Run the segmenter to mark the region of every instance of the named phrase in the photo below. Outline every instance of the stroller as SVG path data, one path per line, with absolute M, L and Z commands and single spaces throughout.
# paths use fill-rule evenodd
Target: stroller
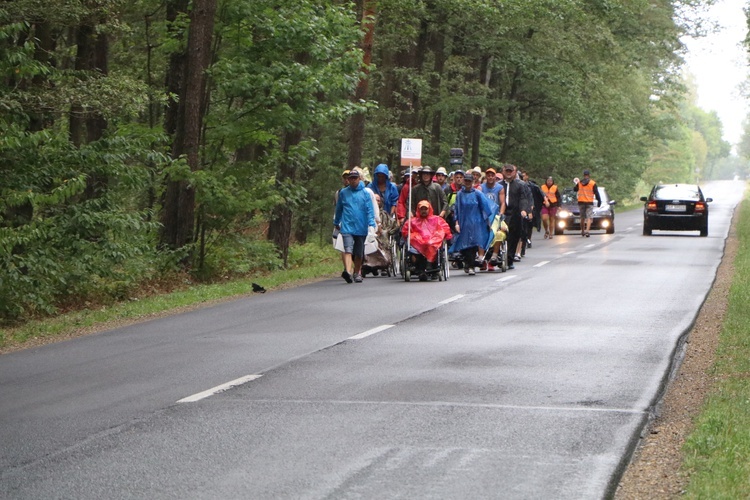
M 366 253 L 362 268 L 362 275 L 365 276 L 370 273 L 376 276 L 390 276 L 394 275 L 394 265 L 393 244 L 394 234 L 398 229 L 398 224 L 392 216 L 384 212 L 381 212 L 381 234 L 377 236 L 374 248 L 370 248 L 366 247 Z
M 380 211 L 380 233 L 377 237 L 374 248 L 365 247 L 365 259 L 362 265 L 362 277 L 370 273 L 374 276 L 394 276 L 397 274 L 394 269 L 393 240 L 398 237 L 398 223 L 394 217 L 384 211 Z

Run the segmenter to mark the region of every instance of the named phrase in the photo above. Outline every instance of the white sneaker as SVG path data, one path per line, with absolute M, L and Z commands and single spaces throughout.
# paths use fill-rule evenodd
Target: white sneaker
M 472 267 L 468 272 L 468 275 L 472 276 L 476 274 L 475 268 Z

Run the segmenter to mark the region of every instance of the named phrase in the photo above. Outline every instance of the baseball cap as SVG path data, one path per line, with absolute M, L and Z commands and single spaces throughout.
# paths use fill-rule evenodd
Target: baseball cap
M 485 171 L 485 175 L 487 173 L 491 173 L 495 174 L 497 173 L 495 169 L 493 168 L 489 168 Z
M 342 172 L 342 176 L 349 176 L 347 175 L 351 172 L 349 171 L 351 170 L 347 169 Z
M 583 175 L 590 175 L 590 171 L 587 169 L 586 168 L 583 172 Z
M 360 173 L 355 169 L 354 169 L 349 172 L 348 177 L 352 178 L 353 177 L 360 177 Z
M 454 177 L 456 174 L 465 175 L 464 171 L 460 169 L 459 169 L 454 172 L 453 171 Z

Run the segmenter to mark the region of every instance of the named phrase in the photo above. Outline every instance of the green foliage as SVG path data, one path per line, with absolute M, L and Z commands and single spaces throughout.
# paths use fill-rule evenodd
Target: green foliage
M 738 226 L 739 250 L 734 262 L 735 268 L 729 295 L 729 303 L 713 370 L 713 378 L 716 382 L 684 447 L 686 457 L 684 466 L 691 478 L 685 494 L 686 498 L 744 498 L 750 490 L 750 406 L 750 340 L 747 334 L 747 326 L 750 316 L 747 306 L 750 294 L 750 207 L 746 198 L 741 207 Z
M 75 300 L 95 300 L 101 302 L 121 299 L 142 280 L 153 273 L 153 253 L 149 235 L 153 230 L 153 224 L 144 222 L 142 215 L 137 213 L 128 214 L 82 204 L 57 209 L 55 215 L 40 217 L 32 223 L 13 228 L 0 227 L 0 317 L 7 320 L 34 316 L 41 313 L 50 314 L 56 310 L 57 305 Z M 103 200 L 90 203 L 102 204 Z
M 363 167 L 385 162 L 398 172 L 398 138 L 424 137 L 424 163 L 444 166 L 451 146 L 477 152 L 483 167 L 513 161 L 538 178 L 551 174 L 569 180 L 587 167 L 615 198 L 627 198 L 641 179 L 690 178 L 697 167 L 704 178 L 726 174 L 730 168 L 722 163 L 728 152 L 716 115 L 702 112 L 683 99 L 685 89 L 679 77 L 680 35 L 694 27 L 684 23 L 672 2 L 603 2 L 536 0 L 383 0 L 376 3 L 372 65 L 363 72 L 363 32 L 353 3 L 334 0 L 237 0 L 219 3 L 211 52 L 198 166 L 169 156 L 175 138 L 161 131 L 177 97 L 164 85 L 171 62 L 184 56 L 191 12 L 178 12 L 167 21 L 167 5 L 156 0 L 73 2 L 66 0 L 18 0 L 0 5 L 0 232 L 3 266 L 0 270 L 0 318 L 25 317 L 95 295 L 109 301 L 124 296 L 150 276 L 170 273 L 188 263 L 194 276 L 207 281 L 280 266 L 276 250 L 264 241 L 269 223 L 290 208 L 294 224 L 279 223 L 270 229 L 292 228 L 298 241 L 327 240 L 335 193 L 351 139 L 345 120 L 354 113 L 366 114 Z M 185 180 L 194 193 L 193 240 L 174 252 L 157 248 L 154 215 L 160 211 L 166 178 Z M 80 69 L 77 32 L 83 27 L 106 39 L 106 71 Z M 354 88 L 367 76 L 370 90 L 364 101 L 353 102 Z M 76 131 L 71 115 L 87 123 Z M 748 172 L 747 166 L 733 165 L 732 172 Z

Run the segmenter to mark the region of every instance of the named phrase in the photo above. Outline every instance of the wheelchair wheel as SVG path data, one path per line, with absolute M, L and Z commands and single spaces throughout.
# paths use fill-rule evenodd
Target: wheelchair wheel
M 445 243 L 441 249 L 440 256 L 441 256 L 440 261 L 439 281 L 448 281 L 450 274 L 450 267 L 448 251 L 448 247 Z
M 390 253 L 391 251 L 391 258 L 390 275 L 396 277 L 400 275 L 402 271 L 402 261 L 401 250 L 398 244 L 397 238 L 391 238 Z
M 507 243 L 508 242 L 504 241 L 501 246 L 501 251 L 500 249 L 501 257 L 501 271 L 505 273 L 508 269 L 507 250 Z

